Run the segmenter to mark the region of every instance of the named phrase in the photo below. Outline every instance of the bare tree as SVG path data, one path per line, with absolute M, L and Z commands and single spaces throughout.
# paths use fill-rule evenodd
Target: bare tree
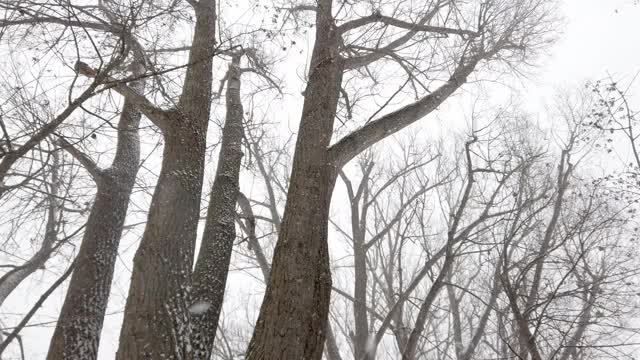
M 327 222 L 331 195 L 339 168 L 374 143 L 431 113 L 462 85 L 482 61 L 511 60 L 513 65 L 527 52 L 536 50 L 548 37 L 551 1 L 511 2 L 493 1 L 467 7 L 447 1 L 429 3 L 409 20 L 386 15 L 380 9 L 372 8 L 370 16 L 356 18 L 346 4 L 334 9 L 332 0 L 326 0 L 305 8 L 315 15 L 315 39 L 309 72 L 286 206 L 275 252 L 270 280 L 252 341 L 247 352 L 247 359 L 280 358 L 284 357 L 317 359 L 321 357 L 326 331 L 331 285 L 327 240 Z M 450 39 L 452 58 L 442 57 L 450 67 L 449 77 L 438 88 L 411 104 L 373 120 L 330 146 L 345 72 L 363 69 L 381 59 L 399 57 L 398 51 L 420 37 L 434 43 L 433 49 L 446 45 L 438 39 Z M 356 39 L 365 31 L 373 32 L 373 38 L 367 36 L 360 45 Z M 381 35 L 387 31 L 398 34 L 389 40 Z M 347 21 L 338 22 L 338 17 L 350 17 Z
M 422 150 L 409 144 L 403 146 L 403 164 L 396 169 L 375 164 L 374 152 L 367 152 L 359 159 L 359 170 L 360 182 L 356 186 L 344 171 L 340 171 L 340 177 L 346 188 L 351 220 L 349 231 L 342 230 L 339 225 L 334 222 L 340 232 L 350 240 L 353 251 L 353 296 L 349 295 L 345 292 L 334 287 L 334 291 L 338 294 L 347 297 L 352 304 L 353 319 L 342 319 L 346 324 L 342 325 L 347 328 L 353 327 L 348 334 L 355 359 L 371 359 L 375 357 L 372 338 L 373 324 L 369 324 L 369 316 L 381 318 L 386 314 L 375 311 L 375 300 L 369 294 L 370 270 L 382 267 L 386 279 L 392 276 L 395 257 L 389 256 L 390 264 L 386 267 L 383 260 L 381 265 L 375 259 L 380 261 L 379 256 L 368 255 L 369 250 L 378 248 L 380 242 L 390 237 L 400 242 L 403 232 L 396 229 L 409 222 L 416 210 L 415 205 L 429 193 L 448 180 L 446 176 L 432 181 L 428 180 L 424 173 L 430 163 L 437 161 L 439 154 L 430 155 L 430 151 Z M 394 286 L 391 279 L 386 285 L 387 299 L 393 299 Z M 395 327 L 402 327 L 402 321 L 395 317 Z M 441 169 L 435 166 L 436 172 Z M 417 153 L 423 156 L 413 156 Z M 385 177 L 384 172 L 390 173 Z M 397 197 L 398 203 L 393 202 Z
M 140 144 L 138 132 L 141 115 L 132 101 L 125 97 L 124 103 L 118 124 L 118 141 L 114 158 L 110 168 L 100 169 L 92 159 L 62 137 L 59 141 L 62 147 L 78 160 L 92 176 L 96 184 L 97 192 L 85 228 L 84 236 L 77 256 L 75 268 L 67 291 L 66 298 L 57 323 L 48 354 L 48 359 L 97 359 L 100 336 L 110 292 L 119 245 L 140 161 Z M 134 71 L 134 76 L 140 76 L 145 67 L 142 55 L 139 51 L 131 67 Z M 138 93 L 144 93 L 144 80 L 139 80 L 130 84 L 131 88 Z
M 202 186 L 206 145 L 206 135 L 210 112 L 213 58 L 216 47 L 215 29 L 216 3 L 208 0 L 198 2 L 190 1 L 196 16 L 193 40 L 189 53 L 189 61 L 179 101 L 174 108 L 167 110 L 160 109 L 128 86 L 119 84 L 114 88 L 126 96 L 135 97 L 137 108 L 161 129 L 165 141 L 163 154 L 162 167 L 154 194 L 144 234 L 134 259 L 132 279 L 126 305 L 117 359 L 153 357 L 183 358 L 207 353 L 204 342 L 192 341 L 189 308 L 191 304 L 190 284 Z
M 0 1 L 0 48 L 9 50 L 0 86 L 0 249 L 6 270 L 0 275 L 0 305 L 31 275 L 48 266 L 66 267 L 76 254 L 74 240 L 83 235 L 77 256 L 62 278 L 43 280 L 52 284 L 30 309 L 5 315 L 0 351 L 31 351 L 23 343 L 26 329 L 56 322 L 35 321 L 34 315 L 49 315 L 50 306 L 42 307 L 67 276 L 72 276 L 47 356 L 51 359 L 96 359 L 110 294 L 117 293 L 131 253 L 121 242 L 137 245 L 116 359 L 576 359 L 623 358 L 632 354 L 638 333 L 632 322 L 638 315 L 636 114 L 627 90 L 616 84 L 596 84 L 594 96 L 576 105 L 561 93 L 560 117 L 548 117 L 554 131 L 544 132 L 517 106 L 497 107 L 478 100 L 466 135 L 444 128 L 444 136 L 415 132 L 410 138 L 389 141 L 388 137 L 449 105 L 453 97 L 487 74 L 519 73 L 552 42 L 556 33 L 556 0 L 285 2 L 264 6 L 237 4 L 244 11 L 213 0 Z M 275 73 L 282 59 L 286 80 L 297 63 L 304 64 L 304 46 L 310 40 L 313 48 L 301 77 L 306 89 L 271 91 L 280 85 Z M 615 137 L 619 133 L 629 146 L 631 163 L 620 173 L 595 168 L 600 156 L 620 151 Z M 297 135 L 286 130 L 296 96 L 303 103 Z M 203 178 L 213 175 L 208 202 L 202 200 Z M 162 139 L 150 148 L 144 146 L 146 130 Z M 209 122 L 220 120 L 220 137 L 209 131 Z M 199 251 L 196 251 L 198 228 L 203 232 Z M 144 234 L 124 232 L 138 225 Z

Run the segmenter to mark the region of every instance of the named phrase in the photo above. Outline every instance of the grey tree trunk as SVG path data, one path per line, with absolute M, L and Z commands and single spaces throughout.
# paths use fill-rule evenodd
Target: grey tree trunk
M 227 74 L 226 107 L 226 118 L 222 134 L 222 140 L 216 174 L 212 188 L 205 226 L 201 245 L 193 276 L 194 285 L 193 300 L 196 305 L 192 310 L 193 332 L 198 358 L 209 359 L 216 333 L 219 317 L 222 307 L 227 277 L 234 243 L 236 236 L 235 222 L 236 216 L 236 204 L 239 194 L 239 178 L 242 155 L 241 143 L 244 136 L 243 125 L 243 108 L 240 96 L 241 77 L 240 60 L 241 54 L 233 57 Z
M 467 77 L 475 68 L 480 58 L 469 59 L 467 63 L 461 62 L 447 82 L 420 100 L 368 123 L 330 146 L 334 121 L 346 61 L 339 56 L 340 34 L 332 17 L 332 0 L 318 0 L 316 12 L 316 32 L 301 120 L 299 128 L 283 220 L 274 252 L 271 276 L 252 338 L 246 354 L 246 360 L 269 359 L 321 359 L 325 340 L 331 290 L 331 277 L 327 239 L 328 216 L 331 197 L 338 170 L 350 160 L 373 144 L 402 129 L 433 111 L 466 82 Z
M 376 356 L 368 353 L 367 345 L 369 336 L 369 329 L 367 307 L 367 289 L 368 277 L 366 265 L 367 261 L 367 249 L 365 240 L 367 220 L 369 183 L 368 171 L 363 168 L 363 177 L 356 191 L 355 192 L 352 184 L 343 172 L 339 173 L 347 188 L 347 193 L 350 201 L 351 219 L 351 229 L 352 243 L 354 250 L 354 287 L 353 304 L 354 322 L 353 347 L 354 359 L 359 360 L 371 360 Z M 360 203 L 362 199 L 362 208 L 360 208 Z
M 342 78 L 342 74 L 338 54 L 338 37 L 331 14 L 332 0 L 320 0 L 318 4 L 316 27 L 316 38 L 309 73 L 309 77 L 295 151 L 286 205 L 272 264 L 270 279 L 253 336 L 246 354 L 246 360 L 269 359 L 320 359 L 323 353 L 331 289 L 331 280 L 327 239 L 328 216 L 331 193 L 336 179 L 336 169 L 329 162 L 327 147 L 330 143 Z
M 132 276 L 116 358 L 120 360 L 141 359 L 190 359 L 196 347 L 191 340 L 191 327 L 188 309 L 191 305 L 191 276 L 203 178 L 207 130 L 210 112 L 212 76 L 212 58 L 215 47 L 215 0 L 202 0 L 193 4 L 196 16 L 195 28 L 183 90 L 176 109 L 165 111 L 154 109 L 150 115 L 155 115 L 165 140 L 162 165 L 157 185 L 153 197 L 144 234 L 134 258 Z
M 118 142 L 114 159 L 109 169 L 99 170 L 94 164 L 85 162 L 88 171 L 93 174 L 97 187 L 97 193 L 86 225 L 83 239 L 77 257 L 76 264 L 50 346 L 47 360 L 97 359 L 99 342 L 110 292 L 118 250 L 129 203 L 139 166 L 140 156 L 140 144 L 138 132 L 141 115 L 129 98 L 126 97 L 118 125 Z M 140 93 L 144 91 L 144 81 L 138 81 L 131 87 Z

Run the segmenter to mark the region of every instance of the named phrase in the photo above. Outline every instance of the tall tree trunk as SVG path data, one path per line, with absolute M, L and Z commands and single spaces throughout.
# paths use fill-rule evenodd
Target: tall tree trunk
M 316 36 L 295 152 L 287 200 L 278 240 L 275 249 L 270 279 L 251 342 L 246 355 L 246 360 L 269 359 L 321 359 L 325 339 L 331 289 L 331 278 L 327 239 L 330 198 L 337 174 L 335 167 L 330 164 L 327 149 L 331 139 L 335 114 L 342 80 L 342 71 L 338 56 L 338 38 L 331 13 L 332 0 L 319 0 L 316 15 Z
M 460 310 L 459 301 L 455 293 L 455 290 L 452 284 L 453 269 L 450 268 L 447 275 L 447 282 L 446 286 L 447 294 L 449 302 L 449 309 L 451 320 L 451 325 L 453 329 L 453 339 L 456 359 L 460 360 L 462 358 L 463 350 L 464 350 L 462 336 L 462 331 L 461 314 Z
M 126 97 L 118 125 L 118 142 L 115 156 L 110 168 L 101 171 L 91 163 L 84 164 L 93 175 L 97 186 L 97 193 L 85 229 L 84 235 L 77 258 L 76 264 L 49 349 L 47 360 L 66 360 L 97 359 L 99 342 L 109 297 L 120 240 L 122 233 L 129 203 L 139 166 L 140 156 L 140 144 L 138 131 L 141 115 L 129 98 Z M 130 86 L 141 94 L 144 89 L 144 81 L 140 80 Z M 139 76 L 145 66 L 136 63 L 136 68 L 140 70 Z
M 177 108 L 164 112 L 161 130 L 165 139 L 162 166 L 153 197 L 144 234 L 134 258 L 131 284 L 125 308 L 117 360 L 141 359 L 189 359 L 194 349 L 191 339 L 190 308 L 191 276 L 200 205 L 206 145 L 206 135 L 210 110 L 212 75 L 212 59 L 215 43 L 215 2 L 211 0 L 193 1 L 196 17 L 195 28 L 183 90 Z
M 364 241 L 364 233 L 359 232 L 358 236 L 354 238 L 354 270 L 355 274 L 354 285 L 354 299 L 353 306 L 355 325 L 355 330 L 354 349 L 355 359 L 360 360 L 371 360 L 376 356 L 369 353 L 369 330 L 367 308 L 367 284 L 366 251 Z
M 354 191 L 353 185 L 344 173 L 340 170 L 339 174 L 345 184 L 350 204 L 350 211 L 352 244 L 354 251 L 354 293 L 353 298 L 354 328 L 355 332 L 352 336 L 354 355 L 354 359 L 359 360 L 369 360 L 373 358 L 373 354 L 368 354 L 367 347 L 369 332 L 367 305 L 367 281 L 368 281 L 366 264 L 367 262 L 367 248 L 365 241 L 367 219 L 368 203 L 369 168 L 363 167 L 363 177 L 356 191 Z M 362 199 L 362 212 L 359 204 Z
M 239 177 L 242 155 L 241 143 L 244 136 L 243 125 L 243 108 L 240 96 L 241 77 L 240 60 L 241 55 L 235 55 L 227 73 L 226 110 L 226 118 L 222 134 L 222 141 L 216 173 L 211 192 L 206 222 L 201 245 L 193 277 L 194 285 L 193 301 L 198 305 L 191 309 L 196 352 L 197 358 L 210 359 L 222 305 L 233 246 L 236 236 L 235 225 L 236 213 L 235 209 L 239 193 Z

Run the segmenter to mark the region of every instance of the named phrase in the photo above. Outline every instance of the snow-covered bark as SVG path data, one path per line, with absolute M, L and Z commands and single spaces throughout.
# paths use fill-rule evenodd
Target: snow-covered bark
M 203 359 L 208 359 L 211 354 L 223 301 L 227 277 L 236 233 L 235 229 L 236 205 L 239 194 L 239 179 L 242 154 L 241 146 L 243 137 L 243 108 L 240 97 L 241 75 L 240 62 L 241 54 L 236 54 L 229 66 L 226 78 L 227 85 L 226 96 L 226 118 L 222 133 L 222 141 L 216 173 L 210 196 L 208 211 L 200 249 L 193 276 L 193 301 L 208 305 L 205 311 L 192 314 L 194 347 L 198 349 Z
M 193 39 L 190 50 L 187 71 L 179 101 L 176 107 L 170 110 L 159 109 L 145 99 L 138 99 L 139 109 L 153 121 L 162 130 L 164 141 L 162 166 L 150 207 L 145 231 L 133 261 L 132 279 L 124 312 L 124 319 L 116 358 L 120 360 L 139 359 L 202 359 L 192 341 L 189 307 L 193 304 L 191 298 L 191 276 L 201 197 L 206 147 L 206 135 L 211 107 L 212 61 L 216 44 L 215 33 L 216 3 L 212 0 L 189 1 L 195 11 L 196 19 Z M 136 95 L 124 86 L 115 86 L 116 90 L 126 94 Z
M 118 126 L 118 143 L 114 160 L 108 169 L 100 169 L 85 155 L 66 145 L 71 153 L 78 158 L 93 176 L 97 186 L 97 193 L 87 221 L 83 238 L 76 260 L 76 264 L 50 346 L 47 359 L 52 360 L 97 359 L 99 342 L 110 292 L 119 245 L 131 196 L 139 166 L 140 156 L 140 144 L 138 131 L 141 115 L 132 101 L 125 98 Z M 145 80 L 139 80 L 130 85 L 136 92 L 143 93 Z M 140 76 L 145 67 L 140 63 L 131 68 L 138 70 Z

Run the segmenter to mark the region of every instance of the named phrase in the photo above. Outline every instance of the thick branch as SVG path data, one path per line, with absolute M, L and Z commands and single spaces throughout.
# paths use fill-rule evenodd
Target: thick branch
M 37 310 L 41 307 L 44 302 L 68 277 L 72 272 L 75 266 L 75 262 L 70 265 L 70 266 L 62 276 L 53 283 L 49 289 L 47 289 L 21 321 L 13 330 L 9 336 L 0 344 L 0 356 L 4 351 L 13 339 L 17 337 L 19 333 L 27 324 L 33 316 Z
M 12 165 L 19 159 L 26 154 L 48 136 L 52 134 L 57 128 L 61 124 L 79 107 L 88 99 L 94 95 L 94 91 L 98 85 L 98 81 L 95 81 L 77 98 L 70 103 L 65 110 L 58 115 L 55 119 L 45 125 L 32 136 L 21 146 L 14 151 L 7 154 L 0 163 L 0 198 L 8 188 L 2 185 L 4 179 Z
M 249 201 L 247 197 L 241 192 L 239 192 L 237 202 L 242 211 L 242 218 L 245 219 L 246 225 L 243 227 L 247 235 L 250 246 L 255 255 L 261 270 L 263 274 L 265 283 L 269 283 L 270 265 L 264 253 L 255 233 L 256 224 L 256 220 Z
M 429 114 L 440 105 L 452 94 L 467 81 L 467 77 L 474 69 L 480 59 L 476 59 L 468 64 L 460 66 L 449 79 L 446 83 L 430 94 L 413 103 L 371 122 L 341 139 L 329 148 L 329 158 L 333 166 L 340 168 L 361 152 L 377 142 L 391 135 Z
M 413 23 L 394 18 L 389 16 L 385 16 L 380 14 L 371 14 L 373 15 L 350 21 L 338 27 L 338 31 L 343 34 L 349 31 L 368 24 L 379 23 L 413 31 L 425 32 L 429 32 L 446 35 L 456 35 L 473 37 L 477 35 L 477 32 L 468 30 L 428 25 L 419 23 Z
M 128 101 L 130 101 L 146 116 L 157 126 L 162 130 L 166 130 L 168 118 L 165 111 L 151 103 L 145 96 L 139 93 L 127 85 L 126 84 L 127 80 L 119 80 L 108 76 L 105 79 L 104 83 L 110 86 L 121 95 L 126 97 Z M 92 68 L 87 64 L 79 61 L 75 64 L 75 68 L 78 73 L 91 78 L 94 78 L 98 75 L 99 71 Z
M 65 139 L 60 137 L 57 141 L 62 149 L 66 151 L 76 159 L 85 169 L 93 178 L 96 183 L 99 182 L 102 175 L 102 171 L 97 165 L 94 160 L 87 155 Z
M 84 21 L 61 18 L 50 16 L 35 16 L 29 18 L 13 20 L 4 19 L 0 19 L 0 27 L 16 26 L 21 25 L 50 24 L 56 24 L 73 27 L 78 27 L 95 30 L 117 33 L 123 29 L 106 24 Z

